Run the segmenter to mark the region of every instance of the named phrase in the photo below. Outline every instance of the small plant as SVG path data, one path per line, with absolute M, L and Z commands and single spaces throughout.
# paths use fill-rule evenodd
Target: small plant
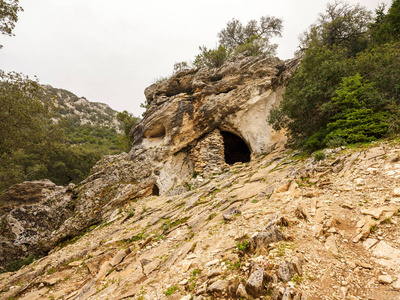
M 47 272 L 48 275 L 54 274 L 56 271 L 56 269 L 54 268 L 50 268 Z
M 153 83 L 156 84 L 169 80 L 169 77 L 167 76 L 163 77 L 165 76 L 160 76 L 162 77 L 159 77 L 153 80 Z
M 297 284 L 301 284 L 302 280 L 303 282 L 303 277 L 298 275 L 299 274 L 295 274 L 291 279 L 291 281 Z
M 197 276 L 195 275 L 201 274 L 202 270 L 200 269 L 194 269 L 192 272 L 192 276 Z
M 372 233 L 376 231 L 377 229 L 378 228 L 374 225 L 370 227 L 370 232 Z
M 249 245 L 249 242 L 250 241 L 246 240 L 242 242 L 237 242 L 236 247 L 239 251 L 244 251 L 248 249 Z
M 392 224 L 392 222 L 390 218 L 387 218 L 380 223 L 382 224 Z
M 310 274 L 306 272 L 306 276 L 309 280 L 314 281 L 317 279 L 317 278 L 312 275 L 310 275 Z
M 178 287 L 174 286 L 169 287 L 164 293 L 167 297 L 168 297 L 173 294 L 177 289 L 178 291 Z
M 192 184 L 191 184 L 187 182 L 185 183 L 185 187 L 187 190 L 188 191 L 192 190 Z
M 134 241 L 139 241 L 143 239 L 144 232 L 140 232 L 142 233 L 138 233 L 138 234 L 133 236 L 125 242 L 127 242 L 129 244 L 133 242 Z
M 324 159 L 326 158 L 324 157 L 326 157 L 324 152 L 320 151 L 318 151 L 314 154 L 314 158 L 316 161 L 320 161 Z
M 218 215 L 215 213 L 212 214 L 210 214 L 207 220 L 209 221 L 213 219 L 214 218 L 216 218 L 214 217 Z

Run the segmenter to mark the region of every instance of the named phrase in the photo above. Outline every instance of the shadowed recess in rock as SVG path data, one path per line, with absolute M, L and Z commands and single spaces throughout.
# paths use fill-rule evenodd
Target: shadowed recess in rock
M 237 162 L 243 162 L 241 163 L 249 162 L 251 153 L 247 145 L 242 138 L 230 132 L 224 131 L 220 131 L 224 141 L 224 150 L 225 162 L 228 164 L 233 164 Z
M 146 138 L 162 138 L 164 137 L 166 133 L 164 125 L 160 124 L 157 124 L 151 127 L 151 128 L 147 130 L 145 134 Z
M 159 196 L 160 195 L 159 188 L 156 184 L 154 184 L 152 190 L 152 195 L 157 196 Z

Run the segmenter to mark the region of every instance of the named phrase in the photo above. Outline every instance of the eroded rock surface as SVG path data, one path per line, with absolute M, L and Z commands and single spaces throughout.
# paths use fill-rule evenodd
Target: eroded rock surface
M 211 295 L 219 299 L 234 299 L 238 297 L 271 297 L 275 299 L 397 299 L 399 280 L 400 201 L 395 190 L 399 188 L 400 166 L 397 159 L 400 155 L 400 145 L 382 142 L 371 149 L 342 149 L 330 150 L 331 156 L 317 163 L 312 157 L 305 160 L 297 159 L 292 152 L 278 151 L 252 159 L 249 163 L 238 163 L 210 178 L 204 177 L 203 184 L 182 194 L 157 196 L 151 195 L 122 200 L 122 192 L 109 201 L 111 212 L 103 215 L 104 221 L 92 227 L 72 243 L 52 249 L 49 254 L 16 272 L 0 274 L 0 299 L 18 298 L 23 299 L 187 299 L 208 299 Z M 234 206 L 242 213 L 226 220 L 223 215 Z M 353 239 L 364 231 L 365 226 L 371 226 L 369 232 L 358 241 Z M 298 218 L 298 207 L 309 214 L 306 218 Z M 111 168 L 119 164 L 110 158 L 107 162 Z M 114 174 L 124 174 L 122 169 L 113 168 Z M 319 235 L 315 236 L 313 228 L 319 225 Z M 258 247 L 250 246 L 259 237 Z M 80 195 L 70 191 L 72 199 Z
M 102 222 L 108 218 L 122 205 L 132 200 L 153 195 L 180 195 L 200 186 L 211 176 L 229 170 L 229 165 L 238 162 L 247 162 L 260 153 L 267 153 L 283 144 L 282 135 L 275 133 L 267 123 L 267 117 L 271 108 L 279 104 L 286 85 L 298 64 L 298 60 L 282 61 L 276 58 L 243 56 L 230 60 L 218 69 L 205 68 L 180 72 L 166 81 L 149 87 L 145 92 L 149 107 L 143 120 L 133 128 L 132 133 L 134 140 L 132 149 L 129 154 L 107 156 L 94 167 L 89 177 L 77 186 L 63 189 L 47 181 L 32 183 L 26 183 L 12 187 L 1 198 L 0 215 L 3 223 L 0 235 L 1 249 L 0 268 L 11 260 L 20 259 L 29 254 L 42 255 L 61 242 L 65 242 L 78 235 L 91 226 Z

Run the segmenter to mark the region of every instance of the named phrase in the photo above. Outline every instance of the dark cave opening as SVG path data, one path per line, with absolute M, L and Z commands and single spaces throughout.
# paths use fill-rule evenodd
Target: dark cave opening
M 224 131 L 220 131 L 223 138 L 224 144 L 224 154 L 226 163 L 231 165 L 237 162 L 245 163 L 250 161 L 251 153 L 249 148 L 243 139 L 236 135 L 230 132 Z
M 154 183 L 152 190 L 152 195 L 157 196 L 161 195 L 160 194 L 159 187 L 155 184 Z

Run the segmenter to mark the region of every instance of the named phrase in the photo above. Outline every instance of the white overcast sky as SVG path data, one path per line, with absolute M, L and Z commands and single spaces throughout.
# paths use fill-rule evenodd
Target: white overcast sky
M 49 84 L 54 87 L 66 89 L 91 101 L 108 103 L 113 109 L 120 111 L 127 110 L 138 116 L 143 111 L 139 106 L 145 99 L 143 92 L 157 78 L 171 74 L 175 62 L 192 60 L 199 51 L 197 47 L 204 45 L 211 48 L 217 45 L 217 34 L 232 18 L 239 19 L 242 23 L 268 15 L 282 18 L 284 23 L 283 37 L 273 39 L 278 45 L 278 56 L 282 59 L 292 58 L 298 44 L 298 36 L 314 22 L 330 0 L 203 0 L 199 1 L 181 0 L 20 0 L 20 4 L 25 10 L 19 14 L 19 20 L 14 31 L 15 37 L 0 36 L 0 42 L 4 47 L 0 51 L 0 70 L 21 72 L 30 76 L 36 75 L 42 84 Z M 381 3 L 391 4 L 392 0 L 348 0 L 352 4 L 360 3 L 373 11 Z

